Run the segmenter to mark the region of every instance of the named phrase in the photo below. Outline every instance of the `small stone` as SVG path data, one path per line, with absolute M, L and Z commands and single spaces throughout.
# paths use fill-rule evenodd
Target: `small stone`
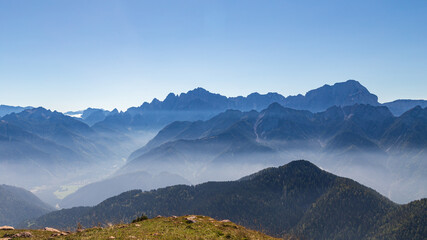
M 57 229 L 48 227 L 46 227 L 42 230 L 47 231 L 59 233 L 61 233 L 61 231 Z
M 196 221 L 195 220 L 186 218 L 186 223 L 196 223 Z
M 140 227 L 142 225 L 138 224 L 135 224 L 136 227 Z
M 1 225 L 0 230 L 15 230 L 14 227 L 8 226 L 2 226 Z
M 110 236 L 109 239 L 115 239 L 115 237 L 114 236 Z
M 163 218 L 161 217 L 163 216 L 159 215 L 154 218 Z
M 197 217 L 198 216 L 192 215 L 190 216 L 185 218 L 187 223 L 195 223 L 198 221 L 195 220 Z
M 226 223 L 230 223 L 231 221 L 227 219 L 221 221 L 219 222 Z
M 30 232 L 21 232 L 23 233 L 18 233 L 13 235 L 12 238 L 29 238 L 33 236 Z

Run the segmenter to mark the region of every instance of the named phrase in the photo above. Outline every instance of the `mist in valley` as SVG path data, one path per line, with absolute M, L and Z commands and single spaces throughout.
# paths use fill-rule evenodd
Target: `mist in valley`
M 39 107 L 5 115 L 0 122 L 0 182 L 29 189 L 44 201 L 58 208 L 95 205 L 108 198 L 133 189 L 149 190 L 179 184 L 198 184 L 210 181 L 228 181 L 237 180 L 266 168 L 281 166 L 295 160 L 308 160 L 325 170 L 340 176 L 351 178 L 374 189 L 395 202 L 404 203 L 426 196 L 425 175 L 427 171 L 424 134 L 426 109 L 414 107 L 411 101 L 406 104 L 407 111 L 398 116 L 393 115 L 388 108 L 377 103 L 377 97 L 356 81 L 350 80 L 330 86 L 326 85 L 311 91 L 305 96 L 284 97 L 277 94 L 262 95 L 255 93 L 245 97 L 229 98 L 198 88 L 179 95 L 169 94 L 164 101 L 154 100 L 123 112 L 92 109 L 78 112 L 76 118 Z M 355 100 L 340 92 L 359 95 L 361 100 L 352 105 L 334 106 L 330 104 L 341 101 L 343 105 Z M 316 108 L 311 107 L 310 102 L 317 102 Z M 300 108 L 315 109 L 311 113 Z M 226 109 L 231 106 L 241 110 Z M 68 112 L 74 117 L 77 112 Z
M 295 160 L 308 160 L 325 170 L 340 176 L 351 178 L 376 190 L 383 195 L 398 203 L 405 203 L 427 196 L 426 177 L 426 154 L 423 148 L 410 147 L 382 149 L 377 144 L 346 130 L 335 135 L 333 125 L 323 138 L 309 137 L 324 129 L 310 126 L 314 120 L 300 120 L 302 116 L 322 116 L 327 113 L 312 114 L 306 111 L 290 110 L 273 105 L 260 113 L 255 111 L 245 112 L 230 110 L 204 121 L 182 121 L 170 123 L 160 130 L 135 127 L 131 124 L 125 128 L 103 122 L 90 127 L 96 131 L 85 136 L 90 144 L 87 149 L 75 154 L 76 149 L 72 148 L 62 151 L 62 146 L 56 147 L 51 143 L 42 143 L 49 150 L 47 155 L 35 154 L 37 149 L 22 154 L 22 160 L 17 153 L 12 160 L 0 162 L 0 182 L 17 186 L 30 190 L 44 201 L 58 208 L 81 206 L 93 206 L 108 198 L 133 189 L 150 190 L 178 184 L 194 185 L 210 181 L 228 181 L 237 180 L 266 168 L 280 166 Z M 3 151 L 2 159 L 7 159 L 13 154 Z M 201 114 L 194 113 L 184 119 L 190 119 Z M 359 105 L 354 108 L 374 108 L 367 106 Z M 302 128 L 291 121 L 305 124 Z M 21 150 L 15 145 L 9 141 L 9 145 Z M 283 118 L 291 122 L 281 123 Z M 106 151 L 102 154 L 97 154 L 102 149 Z M 167 112 L 164 116 L 172 115 Z M 347 129 L 345 122 L 343 129 Z
M 408 164 L 399 156 L 388 156 L 383 154 L 373 153 L 348 153 L 343 155 L 327 153 L 323 151 L 300 150 L 284 151 L 273 153 L 255 153 L 244 155 L 237 155 L 220 159 L 217 154 L 201 154 L 197 151 L 193 152 L 186 152 L 185 160 L 181 154 L 173 155 L 167 159 L 158 159 L 139 165 L 130 165 L 131 169 L 128 168 L 122 169 L 118 172 L 132 172 L 132 169 L 140 169 L 149 172 L 153 174 L 157 174 L 164 171 L 181 176 L 193 184 L 198 184 L 210 181 L 229 181 L 236 180 L 269 167 L 276 167 L 281 166 L 295 160 L 307 160 L 313 163 L 322 169 L 340 176 L 350 178 L 357 181 L 362 184 L 372 188 L 393 201 L 403 204 L 418 199 L 427 197 L 427 186 L 424 184 L 427 180 L 425 174 L 427 167 L 424 161 L 416 161 L 419 163 L 412 165 Z M 426 159 L 427 155 L 411 157 Z
M 130 153 L 142 145 L 144 145 L 156 134 L 156 130 L 136 131 L 123 134 L 103 132 L 95 141 L 109 148 L 108 151 L 111 155 L 93 156 L 93 152 L 87 152 L 87 158 L 76 160 L 62 152 L 57 154 L 62 158 L 71 159 L 70 161 L 59 161 L 54 154 L 40 157 L 36 155 L 27 154 L 22 159 L 15 155 L 11 160 L 7 151 L 0 152 L 0 156 L 3 161 L 0 161 L 0 182 L 4 184 L 21 187 L 31 191 L 42 200 L 53 206 L 59 207 L 61 199 L 74 192 L 78 189 L 88 184 L 102 180 L 111 176 L 119 169 L 126 164 L 126 160 Z M 16 151 L 16 146 L 10 151 Z M 50 158 L 52 161 L 45 161 Z

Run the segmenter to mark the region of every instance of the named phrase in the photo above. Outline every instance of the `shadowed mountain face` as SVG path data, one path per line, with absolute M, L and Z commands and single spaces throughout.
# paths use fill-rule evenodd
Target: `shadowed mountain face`
M 179 185 L 147 192 L 137 191 L 130 191 L 106 200 L 94 207 L 66 209 L 50 213 L 25 224 L 32 223 L 31 227 L 36 228 L 47 225 L 59 228 L 75 227 L 77 222 L 87 227 L 110 222 L 113 223 L 123 221 L 128 222 L 144 213 L 151 217 L 159 215 L 164 216 L 194 214 L 208 215 L 218 219 L 228 219 L 247 227 L 264 231 L 275 236 L 280 236 L 285 233 L 292 233 L 304 239 L 368 239 L 373 236 L 389 236 L 393 239 L 399 236 L 391 227 L 398 223 L 403 223 L 407 226 L 405 230 L 408 237 L 418 236 L 424 233 L 425 221 L 422 217 L 426 210 L 425 200 L 401 206 L 395 204 L 371 189 L 349 179 L 341 178 L 320 169 L 306 161 L 295 161 L 278 168 L 269 168 L 238 181 L 226 182 L 210 182 L 194 186 Z M 410 211 L 403 216 L 398 212 L 406 209 Z
M 343 106 L 357 104 L 362 104 L 379 105 L 376 96 L 370 92 L 358 82 L 354 80 L 348 80 L 348 81 L 331 85 L 325 85 L 317 89 L 309 91 L 305 96 L 301 95 L 285 97 L 277 93 L 269 93 L 265 94 L 253 93 L 245 97 L 227 97 L 217 94 L 211 93 L 201 88 L 197 88 L 188 92 L 177 95 L 170 93 L 163 102 L 155 99 L 150 103 L 145 102 L 139 107 L 133 107 L 128 109 L 125 113 L 115 114 L 111 116 L 107 116 L 105 120 L 95 124 L 95 127 L 99 127 L 124 131 L 131 129 L 161 128 L 174 121 L 185 121 L 206 120 L 228 109 L 233 109 L 243 111 L 255 110 L 260 111 L 266 108 L 271 104 L 276 102 L 285 107 L 316 112 L 323 111 L 332 106 Z
M 427 145 L 425 138 L 427 131 L 425 114 L 427 110 L 417 107 L 398 117 L 394 117 L 386 107 L 356 104 L 352 106 L 332 107 L 323 112 L 313 113 L 308 111 L 285 108 L 275 102 L 262 112 L 244 112 L 229 110 L 207 121 L 185 122 L 175 122 L 165 127 L 145 146 L 131 154 L 128 163 L 118 172 L 123 173 L 138 170 L 158 172 L 164 170 L 183 175 L 192 182 L 199 183 L 210 179 L 221 180 L 231 179 L 261 168 L 285 163 L 295 157 L 302 157 L 311 159 L 323 167 L 366 183 L 399 202 L 403 202 L 427 195 L 427 188 L 410 186 L 405 185 L 426 180 L 422 172 L 427 169 L 425 160 Z M 376 170 L 378 175 L 372 175 Z M 382 180 L 376 179 L 382 175 Z
M 30 192 L 21 188 L 5 185 L 0 185 L 0 225 L 10 225 L 14 226 L 22 221 L 38 217 L 51 211 L 53 211 L 53 208 L 44 203 L 33 194 Z

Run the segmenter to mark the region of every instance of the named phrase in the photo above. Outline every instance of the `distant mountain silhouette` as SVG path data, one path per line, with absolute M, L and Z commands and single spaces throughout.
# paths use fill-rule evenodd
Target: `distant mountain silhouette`
M 47 205 L 30 192 L 24 189 L 2 184 L 4 185 L 0 185 L 0 226 L 7 225 L 11 226 L 15 226 L 22 221 L 27 220 L 38 217 L 47 213 L 54 210 L 51 206 Z
M 403 231 L 408 240 L 423 235 L 426 221 L 425 217 L 426 207 L 425 200 L 418 201 L 407 205 L 399 206 L 372 190 L 352 180 L 336 176 L 320 169 L 309 162 L 301 160 L 292 162 L 278 168 L 269 168 L 238 181 L 224 182 L 210 182 L 194 186 L 179 185 L 146 192 L 138 190 L 130 191 L 106 200 L 94 207 L 65 209 L 47 214 L 33 221 L 25 222 L 23 226 L 29 224 L 33 228 L 39 228 L 46 225 L 64 229 L 75 227 L 76 221 L 87 227 L 102 224 L 120 222 L 128 222 L 144 213 L 150 217 L 193 214 L 208 215 L 218 219 L 229 219 L 249 228 L 261 230 L 276 236 L 281 236 L 285 233 L 292 233 L 303 239 L 366 239 L 377 236 L 387 236 L 391 239 L 398 238 Z M 405 228 L 396 230 L 395 226 L 401 223 L 405 224 Z M 403 214 L 399 211 L 409 211 Z
M 34 108 L 32 107 L 22 107 L 16 106 L 0 105 L 0 118 L 8 114 L 13 113 L 18 113 L 23 111 L 24 110 Z
M 107 116 L 119 113 L 117 109 L 115 109 L 111 112 L 107 110 L 96 108 L 87 108 L 87 109 L 79 111 L 73 111 L 65 112 L 64 115 L 70 116 L 82 121 L 83 122 L 90 126 L 92 126 L 96 123 L 104 120 Z
M 404 99 L 406 100 L 400 99 L 402 100 L 396 100 L 391 102 L 383 103 L 383 105 L 389 108 L 392 113 L 396 116 L 399 116 L 408 110 L 413 108 L 417 106 L 419 106 L 423 108 L 426 108 L 427 106 L 427 100 L 414 100 Z
M 300 95 L 296 96 L 289 96 L 283 106 L 296 109 L 302 109 L 311 111 L 316 112 L 323 111 L 332 106 L 344 106 L 357 104 L 362 104 L 379 105 L 377 96 L 371 93 L 363 86 L 358 82 L 354 80 L 350 80 L 341 83 L 337 83 L 331 86 L 329 85 L 325 85 L 317 89 L 312 90 L 307 92 L 305 96 Z
M 197 88 L 188 92 L 177 95 L 171 93 L 162 101 L 155 99 L 150 103 L 145 102 L 141 106 L 129 108 L 126 112 L 109 116 L 103 121 L 96 123 L 94 127 L 99 127 L 124 131 L 128 129 L 134 129 L 161 128 L 174 121 L 185 121 L 206 120 L 225 110 L 230 109 L 245 111 L 255 110 L 260 111 L 266 108 L 271 104 L 276 102 L 285 107 L 301 110 L 307 110 L 313 112 L 323 111 L 332 106 L 344 106 L 356 104 L 362 104 L 379 105 L 377 96 L 371 93 L 363 86 L 358 82 L 354 80 L 348 80 L 348 81 L 331 85 L 325 85 L 317 89 L 309 91 L 305 96 L 301 95 L 285 97 L 277 93 L 269 93 L 265 94 L 253 93 L 245 97 L 226 97 L 219 94 L 212 93 L 202 88 Z
M 246 97 L 232 97 L 228 98 L 218 94 L 214 94 L 202 88 L 198 88 L 180 95 L 169 94 L 162 103 L 156 99 L 151 103 L 145 103 L 137 108 L 131 108 L 127 111 L 132 114 L 149 110 L 161 111 L 166 110 L 170 111 L 174 110 L 201 111 L 212 111 L 214 110 L 223 111 L 227 109 L 233 109 L 245 111 L 252 110 L 261 110 L 276 102 L 286 107 L 297 109 L 302 109 L 314 112 L 322 111 L 332 106 L 341 106 L 352 105 L 357 103 L 364 104 L 379 105 L 377 97 L 371 93 L 357 81 L 353 80 L 348 81 L 331 85 L 325 85 L 317 89 L 309 91 L 305 96 L 302 95 L 285 97 L 276 93 L 270 93 L 263 95 L 256 93 L 251 94 Z

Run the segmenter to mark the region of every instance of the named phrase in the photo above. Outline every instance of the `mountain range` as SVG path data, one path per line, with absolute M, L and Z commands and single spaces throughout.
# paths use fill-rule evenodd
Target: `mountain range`
M 101 175 L 103 176 L 113 170 L 115 164 L 123 162 L 122 158 L 126 156 L 129 152 L 127 144 L 132 143 L 131 138 L 118 132 L 111 134 L 95 131 L 85 123 L 56 111 L 52 112 L 40 107 L 25 110 L 21 112 L 8 114 L 0 119 L 0 182 L 8 184 L 15 184 L 30 189 L 41 187 L 49 192 L 45 197 L 41 190 L 36 193 L 47 201 L 56 201 L 51 188 L 54 182 L 55 187 L 75 181 L 82 181 L 82 179 L 96 179 Z
M 356 179 L 385 193 L 389 191 L 390 184 L 397 190 L 386 195 L 401 203 L 416 196 L 426 196 L 423 189 L 414 190 L 413 184 L 405 185 L 414 179 L 423 179 L 425 167 L 424 134 L 425 120 L 421 117 L 425 108 L 414 108 L 415 104 L 425 106 L 425 100 L 400 100 L 380 105 L 377 97 L 355 80 L 348 81 L 320 87 L 301 95 L 285 97 L 277 93 L 251 94 L 246 97 L 227 97 L 199 88 L 177 95 L 171 93 L 162 101 L 155 99 L 138 107 L 133 107 L 124 112 L 90 108 L 83 111 L 62 113 L 41 108 L 28 108 L 1 106 L 8 114 L 0 118 L 0 179 L 2 183 L 15 184 L 30 189 L 36 189 L 35 193 L 44 200 L 54 205 L 59 201 L 53 193 L 65 189 L 80 187 L 103 179 L 107 179 L 130 173 L 139 172 L 143 179 L 145 170 L 158 170 L 155 174 L 175 166 L 169 174 L 177 174 L 193 183 L 199 183 L 210 179 L 221 180 L 230 180 L 268 166 L 277 166 L 297 158 L 307 158 L 333 171 Z M 356 164 L 381 167 L 380 171 L 385 177 L 383 183 L 350 171 Z M 216 163 L 220 166 L 228 162 L 233 163 L 218 175 L 216 171 L 204 171 L 205 167 Z M 150 169 L 140 166 L 151 162 Z M 239 172 L 233 171 L 234 165 L 238 165 Z M 403 174 L 394 172 L 401 167 Z M 126 189 L 119 187 L 114 193 Z M 395 198 L 395 191 L 402 193 Z M 100 196 L 93 204 L 102 200 Z M 184 164 L 176 166 L 172 162 Z M 157 136 L 146 144 L 153 136 Z M 407 175 L 415 175 L 408 179 Z
M 253 93 L 245 97 L 240 96 L 236 97 L 228 97 L 218 94 L 212 93 L 202 88 L 198 88 L 179 95 L 172 93 L 168 94 L 164 100 L 153 99 L 151 103 L 145 102 L 140 107 L 131 107 L 127 111 L 116 114 L 111 114 L 102 121 L 95 123 L 96 127 L 125 130 L 130 129 L 138 130 L 142 129 L 161 128 L 174 121 L 187 121 L 206 120 L 223 111 L 230 109 L 245 111 L 255 110 L 260 111 L 266 108 L 271 104 L 276 102 L 285 107 L 300 110 L 307 110 L 313 112 L 321 112 L 333 106 L 345 106 L 357 104 L 368 104 L 374 106 L 384 105 L 388 107 L 394 115 L 399 116 L 404 112 L 418 105 L 425 107 L 427 106 L 427 100 L 398 100 L 382 104 L 378 103 L 378 97 L 370 92 L 356 80 L 349 80 L 345 82 L 336 83 L 332 85 L 325 85 L 316 89 L 309 91 L 304 95 L 300 94 L 295 96 L 291 96 L 285 97 L 280 94 L 272 92 L 265 94 Z
M 34 108 L 32 107 L 24 107 L 16 106 L 0 105 L 0 117 L 2 117 L 8 114 L 13 113 L 18 113 L 23 111 L 24 110 Z
M 1 189 L 5 209 L 0 207 L 0 215 L 7 224 L 25 221 L 21 226 L 72 228 L 78 223 L 88 226 L 111 222 L 128 222 L 144 213 L 150 216 L 167 215 L 203 214 L 219 219 L 227 218 L 245 226 L 281 237 L 287 233 L 302 239 L 421 239 L 425 236 L 427 164 L 427 105 L 425 100 L 402 100 L 381 104 L 377 97 L 355 80 L 323 86 L 302 95 L 284 97 L 277 93 L 260 94 L 254 93 L 244 97 L 227 97 L 199 88 L 177 95 L 171 93 L 162 102 L 156 99 L 123 112 L 89 108 L 83 111 L 62 113 L 41 108 L 0 106 L 5 115 L 0 118 L 0 182 L 27 188 L 43 200 L 56 207 L 74 207 L 39 216 L 53 209 L 29 194 L 5 185 Z M 321 168 L 306 161 L 291 161 L 295 159 L 308 159 Z M 28 210 L 30 214 L 24 216 L 21 210 Z M 19 203 L 24 208 L 20 209 L 12 203 Z
M 336 176 L 320 169 L 308 161 L 300 160 L 275 168 L 269 168 L 236 181 L 224 182 L 210 182 L 194 186 L 180 185 L 144 192 L 137 190 L 127 192 L 106 200 L 94 207 L 79 207 L 52 212 L 34 220 L 23 223 L 23 227 L 39 228 L 45 226 L 51 226 L 64 229 L 73 228 L 79 223 L 86 227 L 109 223 L 128 222 L 143 214 L 153 217 L 159 215 L 166 216 L 175 215 L 198 214 L 211 216 L 217 219 L 229 219 L 246 227 L 260 230 L 278 237 L 291 233 L 303 239 L 420 239 L 427 234 L 427 201 L 424 199 L 404 205 L 395 204 L 375 191 L 349 179 Z
M 416 107 L 397 117 L 393 116 L 387 107 L 358 104 L 344 107 L 332 107 L 323 112 L 314 113 L 304 110 L 296 110 L 283 107 L 275 102 L 261 112 L 254 111 L 246 112 L 229 110 L 206 121 L 184 122 L 174 122 L 164 128 L 143 147 L 131 154 L 127 163 L 119 172 L 122 174 L 140 170 L 153 172 L 168 171 L 186 176 L 192 182 L 201 182 L 214 179 L 219 180 L 232 179 L 237 173 L 233 168 L 241 169 L 248 164 L 264 166 L 273 166 L 287 162 L 296 157 L 308 158 L 330 170 L 365 182 L 400 202 L 407 202 L 414 198 L 426 196 L 427 190 L 421 182 L 426 182 L 427 160 L 427 108 Z M 381 182 L 377 179 L 378 175 L 371 175 L 372 168 L 384 176 Z M 222 175 L 230 173 L 230 176 L 221 179 L 217 171 L 221 169 Z M 250 172 L 253 168 L 241 174 Z

